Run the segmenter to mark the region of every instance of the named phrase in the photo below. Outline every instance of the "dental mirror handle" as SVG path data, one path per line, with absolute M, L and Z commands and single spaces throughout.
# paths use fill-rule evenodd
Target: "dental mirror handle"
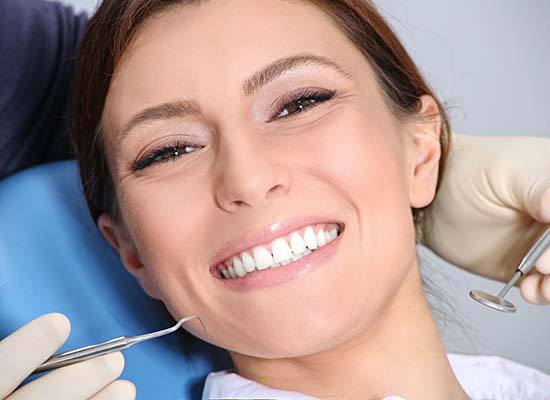
M 537 260 L 548 247 L 550 244 L 550 227 L 547 227 L 530 249 L 521 261 L 514 275 L 497 296 L 499 298 L 503 298 L 508 293 L 511 288 L 520 278 L 531 270 L 535 265 Z

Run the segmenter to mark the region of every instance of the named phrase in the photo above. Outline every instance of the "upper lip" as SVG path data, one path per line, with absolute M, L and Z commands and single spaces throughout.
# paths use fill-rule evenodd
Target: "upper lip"
M 301 216 L 270 224 L 258 229 L 250 230 L 244 233 L 239 239 L 226 243 L 216 254 L 210 266 L 211 270 L 215 269 L 218 265 L 230 257 L 239 254 L 243 251 L 270 242 L 278 237 L 283 236 L 305 226 L 323 223 L 336 223 L 340 225 L 340 232 L 344 224 L 342 222 L 329 217 L 313 216 Z

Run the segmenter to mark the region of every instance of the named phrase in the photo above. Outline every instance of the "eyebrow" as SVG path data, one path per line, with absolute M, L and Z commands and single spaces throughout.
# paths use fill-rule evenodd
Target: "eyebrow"
M 310 65 L 322 66 L 331 68 L 341 77 L 347 80 L 353 79 L 352 74 L 348 72 L 328 57 L 307 53 L 302 53 L 291 56 L 281 58 L 274 61 L 255 73 L 243 82 L 241 92 L 243 96 L 251 96 L 255 93 L 263 86 L 276 79 L 287 71 L 303 66 Z M 120 130 L 117 142 L 119 146 L 124 140 L 132 129 L 139 125 L 150 122 L 175 118 L 183 118 L 201 113 L 200 107 L 196 102 L 189 100 L 176 100 L 147 108 L 134 115 L 128 123 Z

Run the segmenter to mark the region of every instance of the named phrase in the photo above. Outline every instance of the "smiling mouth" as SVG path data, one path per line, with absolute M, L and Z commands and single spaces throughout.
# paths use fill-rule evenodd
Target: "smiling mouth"
M 213 270 L 213 274 L 217 277 L 226 280 L 230 280 L 239 279 L 251 274 L 271 268 L 276 268 L 293 263 L 305 257 L 333 241 L 343 232 L 343 224 L 333 223 L 323 223 L 310 225 L 294 231 L 286 235 L 281 236 L 275 239 L 268 244 L 256 246 L 241 252 L 227 259 L 223 262 L 218 264 Z

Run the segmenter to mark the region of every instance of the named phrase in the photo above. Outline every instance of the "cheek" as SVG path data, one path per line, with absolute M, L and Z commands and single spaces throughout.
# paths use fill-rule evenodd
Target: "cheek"
M 369 243 L 365 243 L 371 249 L 383 249 L 402 242 L 404 238 L 414 241 L 414 230 L 408 194 L 405 160 L 405 155 L 400 138 L 401 133 L 386 112 L 376 112 L 375 108 L 373 112 L 348 112 L 334 122 L 334 126 L 326 128 L 339 133 L 330 141 L 324 141 L 311 148 L 309 153 L 319 160 L 327 160 L 327 163 L 318 163 L 316 174 L 323 176 L 323 180 L 330 182 L 331 186 L 337 190 L 337 194 L 346 198 L 349 204 L 353 205 L 359 219 L 360 233 L 365 239 L 369 238 Z
M 201 228 L 204 224 L 206 210 L 202 207 L 197 207 L 197 204 L 205 204 L 205 199 L 200 197 L 205 195 L 206 191 L 197 186 L 200 182 L 187 182 L 185 178 L 178 177 L 168 181 L 134 182 L 124 188 L 123 201 L 125 206 L 123 213 L 140 254 L 140 258 L 150 275 L 159 282 L 172 280 L 175 275 L 182 272 L 191 273 L 196 269 L 188 267 L 192 264 L 199 262 L 196 249 L 197 238 L 202 236 Z
M 415 255 L 414 229 L 408 196 L 403 153 L 399 130 L 388 117 L 375 113 L 349 112 L 334 122 L 334 127 L 325 127 L 338 135 L 330 143 L 324 140 L 310 149 L 317 160 L 329 160 L 325 163 L 320 163 L 310 172 L 322 177 L 322 181 L 330 183 L 331 190 L 347 211 L 346 244 L 339 267 L 327 278 L 316 283 L 323 295 L 317 298 L 317 306 L 311 307 L 309 324 L 316 324 L 322 334 L 318 335 L 317 339 L 332 337 L 334 341 L 339 341 L 365 327 L 377 316 L 381 309 L 395 294 L 413 263 Z M 297 322 L 305 332 L 309 325 Z
M 396 287 L 415 255 L 414 228 L 408 195 L 404 153 L 400 139 L 401 132 L 385 113 L 380 115 L 359 115 L 349 120 L 356 124 L 353 135 L 355 146 L 348 149 L 350 154 L 349 161 L 344 164 L 340 180 L 347 183 L 348 195 L 356 208 L 359 234 L 366 262 L 365 274 L 370 276 L 370 283 L 376 276 L 376 285 Z M 373 290 L 374 295 L 385 295 L 392 291 Z

